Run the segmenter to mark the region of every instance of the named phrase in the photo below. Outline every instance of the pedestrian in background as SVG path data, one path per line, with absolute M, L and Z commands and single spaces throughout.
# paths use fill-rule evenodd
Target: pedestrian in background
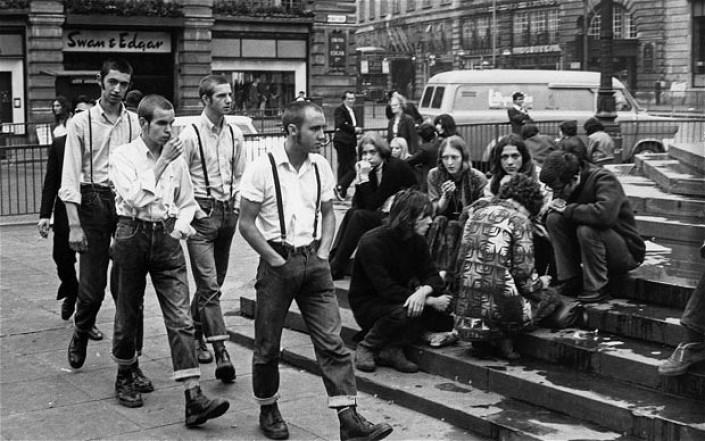
M 131 111 L 136 113 L 139 103 L 144 95 L 139 89 L 135 89 L 130 91 L 126 94 L 125 101 L 125 106 L 127 110 Z
M 68 362 L 74 368 L 79 369 L 85 362 L 88 339 L 103 339 L 102 334 L 94 324 L 104 297 L 107 280 L 110 241 L 115 230 L 116 222 L 114 194 L 108 174 L 111 153 L 118 147 L 139 137 L 140 129 L 137 115 L 124 109 L 123 100 L 130 85 L 133 72 L 132 66 L 126 61 L 109 59 L 103 62 L 98 78 L 101 89 L 101 96 L 96 106 L 75 116 L 68 125 L 61 184 L 58 195 L 65 204 L 69 226 L 69 246 L 81 254 L 79 261 L 79 287 L 74 318 L 74 332 L 68 350 Z M 151 389 L 152 385 L 135 364 L 135 374 L 142 379 L 147 389 Z
M 430 170 L 437 165 L 439 144 L 440 144 L 435 127 L 431 122 L 423 122 L 419 127 L 417 131 L 421 142 L 419 148 L 416 152 L 407 159 L 407 163 L 413 167 L 417 177 L 417 182 L 421 191 L 427 192 L 427 176 Z
M 206 342 L 213 344 L 216 362 L 215 377 L 227 383 L 234 381 L 236 373 L 224 343 L 229 339 L 220 304 L 221 290 L 227 271 L 232 241 L 236 229 L 240 206 L 240 182 L 246 163 L 246 156 L 243 150 L 243 134 L 238 127 L 227 123 L 225 116 L 230 112 L 233 100 L 231 86 L 225 77 L 220 75 L 208 75 L 199 81 L 199 96 L 204 107 L 198 122 L 186 127 L 180 135 L 184 148 L 184 158 L 188 167 L 195 197 L 199 207 L 192 223 L 196 233 L 187 240 L 192 273 L 197 288 L 191 303 L 191 313 L 194 320 L 199 362 L 210 363 L 214 358 L 207 349 Z
M 525 95 L 521 92 L 515 92 L 512 96 L 512 100 L 513 102 L 512 107 L 508 108 L 507 112 L 512 131 L 514 133 L 520 135 L 522 127 L 526 124 L 533 122 L 527 110 L 524 105 L 525 103 Z
M 51 220 L 53 212 L 53 239 L 52 256 L 57 268 L 57 273 L 61 282 L 57 294 L 57 300 L 63 300 L 61 307 L 61 318 L 66 321 L 72 316 L 75 309 L 76 298 L 78 293 L 78 281 L 75 269 L 76 253 L 69 245 L 69 227 L 65 204 L 57 196 L 60 187 L 66 139 L 66 134 L 54 138 L 48 152 L 47 169 L 42 190 L 42 195 L 38 227 L 41 237 L 47 238 L 52 225 Z M 75 114 L 91 108 L 92 104 L 81 101 L 76 104 Z M 57 98 L 56 103 L 61 101 Z
M 325 158 L 318 153 L 325 143 L 325 119 L 321 107 L 309 102 L 294 102 L 288 105 L 282 117 L 282 124 L 287 136 L 283 146 L 275 146 L 270 154 L 264 155 L 248 166 L 242 181 L 242 207 L 240 230 L 244 238 L 260 256 L 255 287 L 257 299 L 252 379 L 254 396 L 260 406 L 259 426 L 267 438 L 286 439 L 289 435 L 288 427 L 278 410 L 280 345 L 284 320 L 291 303 L 295 299 L 310 332 L 328 398 L 328 405 L 338 412 L 341 440 L 381 440 L 393 431 L 389 424 L 372 424 L 356 412 L 357 394 L 352 358 L 340 335 L 341 323 L 339 308 L 328 261 L 328 255 L 335 227 L 335 217 L 332 203 L 334 182 L 332 170 Z
M 392 157 L 403 160 L 407 160 L 409 157 L 408 145 L 405 139 L 401 137 L 396 137 L 390 142 L 391 156 Z
M 181 140 L 172 136 L 172 125 L 175 119 L 173 105 L 161 95 L 149 95 L 141 101 L 138 111 L 141 133 L 139 138 L 115 149 L 108 173 L 116 191 L 115 203 L 118 220 L 115 236 L 114 257 L 117 267 L 118 285 L 112 355 L 118 366 L 115 390 L 119 404 L 128 407 L 139 407 L 143 405 L 141 393 L 135 382 L 133 365 L 137 362 L 136 338 L 142 319 L 142 307 L 147 275 L 151 278 L 162 311 L 167 332 L 175 380 L 183 383 L 185 392 L 185 424 L 190 427 L 200 425 L 225 413 L 229 407 L 228 401 L 221 399 L 209 399 L 202 393 L 199 383 L 200 372 L 196 352 L 193 323 L 189 311 L 189 297 L 186 264 L 180 241 L 195 233 L 190 225 L 198 206 L 195 200 L 188 170 L 182 156 L 183 144 Z
M 558 149 L 556 142 L 550 136 L 540 133 L 539 129 L 535 124 L 529 123 L 522 126 L 521 135 L 531 155 L 531 158 L 540 166 L 544 161 L 546 157 L 549 153 Z
M 587 155 L 590 161 L 598 164 L 608 162 L 614 159 L 614 150 L 615 146 L 612 137 L 606 133 L 603 125 L 596 117 L 591 117 L 585 122 L 583 127 L 588 138 Z
M 433 124 L 437 132 L 441 142 L 448 137 L 457 135 L 457 127 L 456 123 L 454 119 L 451 115 L 447 114 L 442 114 L 434 117 Z
M 67 132 L 67 124 L 72 115 L 70 101 L 65 97 L 59 94 L 52 102 L 52 112 L 54 116 L 54 124 L 52 128 L 52 139 L 54 139 L 66 136 Z
M 393 117 L 389 120 L 387 132 L 387 142 L 389 143 L 394 137 L 402 137 L 406 139 L 409 151 L 412 155 L 416 151 L 418 143 L 418 138 L 416 130 L 416 124 L 413 118 L 403 111 L 405 110 L 407 103 L 406 99 L 400 94 L 395 92 L 392 96 L 389 102 Z
M 337 171 L 338 177 L 337 184 L 334 189 L 335 193 L 337 199 L 342 200 L 346 199 L 348 189 L 355 177 L 355 153 L 357 142 L 357 135 L 362 133 L 361 123 L 359 125 L 353 108 L 355 101 L 355 93 L 351 91 L 345 91 L 342 97 L 342 103 L 334 111 L 335 135 L 334 133 L 333 142 L 337 155 L 337 160 L 338 166 Z

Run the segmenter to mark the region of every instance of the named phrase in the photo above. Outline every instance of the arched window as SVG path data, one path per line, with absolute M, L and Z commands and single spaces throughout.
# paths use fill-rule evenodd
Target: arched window
M 637 39 L 636 27 L 633 18 L 624 7 L 615 4 L 613 8 L 613 27 L 614 39 Z M 590 19 L 588 34 L 590 38 L 599 39 L 600 37 L 601 15 L 598 7 L 593 13 Z

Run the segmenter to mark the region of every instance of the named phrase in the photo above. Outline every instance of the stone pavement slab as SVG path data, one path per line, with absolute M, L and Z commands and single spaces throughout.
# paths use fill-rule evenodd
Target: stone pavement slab
M 59 313 L 60 302 L 55 300 L 58 281 L 51 255 L 51 240 L 39 239 L 35 224 L 0 227 L 0 411 L 0 439 L 5 440 L 92 440 L 96 439 L 137 440 L 153 439 L 184 440 L 226 439 L 231 440 L 266 440 L 258 429 L 258 408 L 252 398 L 251 381 L 251 350 L 228 342 L 228 348 L 237 371 L 236 383 L 226 385 L 214 379 L 214 363 L 201 365 L 201 384 L 206 395 L 227 397 L 232 406 L 225 415 L 194 430 L 184 427 L 184 398 L 182 386 L 171 380 L 172 366 L 165 328 L 154 290 L 148 281 L 144 303 L 145 328 L 144 351 L 140 363 L 144 372 L 155 383 L 156 391 L 145 395 L 143 408 L 131 409 L 120 406 L 114 397 L 115 364 L 110 357 L 114 303 L 107 291 L 97 322 L 106 337 L 102 342 L 89 341 L 87 362 L 81 370 L 71 370 L 65 356 L 72 329 L 71 322 L 61 320 Z M 321 377 L 282 364 L 281 410 L 291 426 L 292 440 L 329 440 L 338 438 L 338 422 L 334 412 L 326 407 L 326 399 Z M 360 412 L 372 421 L 387 421 L 396 428 L 389 440 L 482 440 L 443 421 L 429 417 L 367 394 L 360 393 Z M 240 291 L 252 289 L 258 258 L 240 236 L 236 234 L 222 301 L 225 315 L 239 315 Z M 284 339 L 285 346 L 296 342 Z

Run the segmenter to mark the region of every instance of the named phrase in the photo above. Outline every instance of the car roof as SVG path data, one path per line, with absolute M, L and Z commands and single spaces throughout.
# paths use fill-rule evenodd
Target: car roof
M 591 71 L 570 71 L 515 69 L 489 69 L 487 70 L 457 70 L 440 73 L 435 75 L 429 80 L 428 84 L 463 84 L 467 83 L 480 84 L 484 83 L 491 84 L 520 84 L 541 83 L 587 85 L 591 86 L 598 85 L 600 81 L 600 73 Z M 622 86 L 621 82 L 613 78 L 614 86 Z
M 250 117 L 239 115 L 225 115 L 227 123 L 238 127 L 242 130 L 243 134 L 255 134 L 257 132 Z M 173 125 L 178 127 L 193 124 L 198 122 L 201 115 L 184 115 L 176 117 Z

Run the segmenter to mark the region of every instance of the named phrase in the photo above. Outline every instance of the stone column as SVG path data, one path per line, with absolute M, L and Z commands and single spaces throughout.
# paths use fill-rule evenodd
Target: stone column
M 198 114 L 203 110 L 198 95 L 198 83 L 202 77 L 211 73 L 212 53 L 212 36 L 211 29 L 214 23 L 212 9 L 214 0 L 181 0 L 184 16 L 184 24 L 183 33 L 179 36 L 175 56 L 179 67 L 175 74 L 175 82 L 176 88 L 174 96 L 175 106 L 178 114 Z
M 63 3 L 59 0 L 34 0 L 29 3 L 30 10 L 28 19 L 27 38 L 27 82 L 26 87 L 28 92 L 27 101 L 28 116 L 30 122 L 47 122 L 52 120 L 51 103 L 56 94 L 55 87 L 55 76 L 45 73 L 49 71 L 58 71 L 63 69 L 62 35 L 62 26 L 65 20 Z

